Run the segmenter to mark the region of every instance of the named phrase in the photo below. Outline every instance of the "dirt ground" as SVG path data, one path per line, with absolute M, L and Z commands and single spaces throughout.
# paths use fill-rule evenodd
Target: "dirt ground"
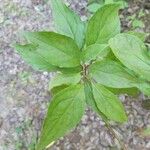
M 42 122 L 47 109 L 48 104 L 50 100 L 50 94 L 48 91 L 48 84 L 54 75 L 51 73 L 34 71 L 29 65 L 25 63 L 12 47 L 13 43 L 21 41 L 19 34 L 22 30 L 34 31 L 45 30 L 53 30 L 53 25 L 50 7 L 44 0 L 0 0 L 0 150 L 33 150 L 39 136 Z M 119 145 L 117 141 L 113 139 L 111 135 L 105 126 L 104 122 L 89 109 L 88 109 L 82 119 L 81 123 L 69 134 L 55 143 L 51 148 L 51 150 L 115 150 L 119 149 Z M 124 124 L 116 124 L 112 122 L 113 127 L 120 138 L 125 143 L 129 150 L 150 150 L 150 137 L 145 137 L 141 136 L 140 131 L 144 128 L 150 126 L 150 111 L 145 109 L 140 105 L 146 98 L 141 94 L 137 97 L 131 97 L 124 95 L 120 95 L 120 98 L 124 104 L 129 118 L 128 122 Z M 122 11 L 120 15 L 122 22 L 122 26 L 124 30 L 133 29 L 133 18 L 129 17 L 135 15 L 135 18 L 139 20 L 134 22 L 134 27 L 138 21 L 140 26 L 135 29 L 141 31 L 150 32 L 150 0 L 131 0 L 129 3 L 129 7 Z M 87 0 L 68 0 L 67 4 L 79 14 L 84 21 L 87 15 Z M 149 37 L 146 42 L 150 42 Z

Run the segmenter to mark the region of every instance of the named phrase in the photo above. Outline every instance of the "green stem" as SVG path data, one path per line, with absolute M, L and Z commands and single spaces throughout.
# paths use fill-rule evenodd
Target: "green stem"
M 103 120 L 105 122 L 106 126 L 112 134 L 114 137 L 115 138 L 116 138 L 120 145 L 122 149 L 123 150 L 127 150 L 127 147 L 126 146 L 120 139 L 114 131 L 113 129 L 107 121 Z

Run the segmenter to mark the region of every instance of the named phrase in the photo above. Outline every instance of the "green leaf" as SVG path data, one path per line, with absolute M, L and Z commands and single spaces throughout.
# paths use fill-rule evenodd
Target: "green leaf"
M 105 0 L 105 4 L 109 4 L 114 3 L 114 0 Z
M 72 11 L 60 0 L 51 0 L 52 10 L 54 22 L 55 27 L 57 32 L 59 32 L 59 33 L 70 37 L 75 40 L 79 47 L 80 48 L 82 48 L 84 43 L 85 33 L 85 23 L 80 20 L 79 16 Z
M 100 117 L 101 115 L 102 119 L 106 121 L 108 118 L 101 112 L 97 106 L 97 105 L 94 98 L 92 85 L 90 80 L 85 80 L 84 85 L 85 96 L 87 105 L 91 107 L 90 108 L 94 109 L 92 110 L 95 111 Z
M 103 44 L 107 43 L 109 39 L 116 35 L 116 34 L 120 33 L 120 23 L 118 13 L 119 5 L 117 4 L 109 4 L 100 8 L 93 16 L 89 21 L 87 29 L 86 38 L 86 45 L 88 46 L 94 44 L 94 43 Z
M 80 60 L 79 55 L 80 57 L 80 51 L 77 46 L 72 39 L 63 35 L 58 34 L 53 32 L 27 32 L 24 34 L 28 41 L 37 45 L 36 50 L 35 48 L 34 53 L 36 53 L 45 59 L 51 64 L 55 66 L 62 67 L 67 67 L 65 68 L 72 67 L 76 67 L 80 65 Z M 26 52 L 25 50 L 24 53 Z
M 144 28 L 145 26 L 144 22 L 141 20 L 135 19 L 132 23 L 133 28 Z
M 68 131 L 75 127 L 79 122 L 84 113 L 85 107 L 84 88 L 82 85 L 76 85 L 66 88 L 58 93 L 53 97 L 52 101 L 49 106 L 47 115 L 45 119 L 42 131 L 40 140 L 37 146 L 37 150 L 41 150 L 45 148 L 50 143 L 65 135 Z
M 118 59 L 128 68 L 132 70 L 142 78 L 147 79 L 149 82 L 150 80 L 150 59 L 147 54 L 147 50 L 144 44 L 140 39 L 135 36 L 124 33 L 120 34 L 119 34 L 113 38 L 109 41 L 109 44 L 113 52 Z
M 107 47 L 107 44 L 94 44 L 89 46 L 83 51 L 82 52 L 82 58 L 83 62 L 88 62 L 92 60 L 94 60 L 98 57 L 102 55 L 100 54 L 103 54 Z
M 52 65 L 50 61 L 48 60 L 46 56 L 44 56 L 41 54 L 37 53 L 37 45 L 32 44 L 20 45 L 17 44 L 14 46 L 17 51 L 27 63 L 28 63 L 35 69 L 41 70 L 44 71 L 55 71 L 59 68 L 56 66 Z
M 127 16 L 127 20 L 130 21 L 132 21 L 136 19 L 136 14 L 132 14 L 134 15 Z
M 87 7 L 90 12 L 95 13 L 101 6 L 101 5 L 97 3 L 93 3 L 91 4 L 87 6 L 89 7 Z
M 97 105 L 97 106 L 102 113 L 107 117 L 112 120 L 119 122 L 123 122 L 127 120 L 127 117 L 122 104 L 119 99 L 118 99 L 116 95 L 115 95 L 104 87 L 104 86 L 97 84 L 92 83 L 94 84 L 92 84 L 93 88 L 93 93 L 95 101 Z
M 139 19 L 140 18 L 145 16 L 145 12 L 144 9 L 140 9 L 140 11 L 138 15 Z
M 149 34 L 147 33 L 141 32 L 129 31 L 126 33 L 137 36 L 140 40 L 144 42 Z
M 63 85 L 65 84 L 58 86 L 51 89 L 50 92 L 52 96 L 56 95 L 58 93 L 62 90 L 64 90 L 64 89 L 69 87 L 69 85 Z
M 127 72 L 126 68 L 123 67 L 123 66 L 116 62 L 111 60 L 102 60 L 104 61 L 99 61 L 91 65 L 89 69 L 90 77 L 94 79 L 97 83 L 99 83 L 108 87 L 117 88 L 128 88 L 135 87 L 135 84 L 137 81 L 135 77 Z
M 82 70 L 82 66 L 80 64 L 80 66 L 69 68 L 58 68 L 59 71 L 65 74 L 72 73 L 72 74 L 81 72 Z
M 139 94 L 139 90 L 136 88 L 111 88 L 107 87 L 108 90 L 117 95 L 120 94 L 127 94 L 133 96 L 137 96 Z
M 136 84 L 137 88 L 145 94 L 145 95 L 150 96 L 150 83 L 146 82 L 138 82 L 140 83 Z
M 74 74 L 63 74 L 59 73 L 59 75 L 58 73 L 54 79 L 53 78 L 49 85 L 49 90 L 51 90 L 52 88 L 65 84 L 63 85 L 68 85 L 72 84 L 73 85 L 79 83 L 81 79 L 81 77 L 80 73 Z
M 113 53 L 110 47 L 106 48 L 108 49 L 104 49 L 106 50 L 104 51 L 100 54 L 104 57 L 98 57 L 100 58 L 96 60 L 98 61 L 102 61 L 104 59 L 108 59 L 116 61 L 118 61 L 118 60 Z

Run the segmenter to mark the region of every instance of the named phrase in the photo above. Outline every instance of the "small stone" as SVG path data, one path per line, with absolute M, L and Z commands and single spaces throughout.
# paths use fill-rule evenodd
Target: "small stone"
M 4 118 L 0 117 L 0 129 L 3 123 L 3 119 Z
M 43 75 L 47 76 L 48 74 L 48 72 L 43 72 Z
M 4 21 L 4 16 L 1 12 L 0 14 L 0 23 L 3 23 Z
M 88 20 L 87 19 L 87 17 L 85 16 L 81 16 L 81 20 L 84 21 Z
M 122 100 L 122 102 L 125 102 L 125 95 L 122 95 L 122 93 L 119 97 L 120 100 Z
M 17 117 L 14 117 L 10 118 L 10 123 L 12 123 L 12 124 L 16 122 L 17 122 L 18 118 L 17 120 Z
M 88 126 L 84 128 L 84 132 L 87 133 L 89 133 L 89 127 Z
M 129 13 L 133 13 L 133 12 L 132 8 L 129 8 L 128 11 Z
M 150 143 L 149 141 L 146 145 L 146 148 L 150 148 Z

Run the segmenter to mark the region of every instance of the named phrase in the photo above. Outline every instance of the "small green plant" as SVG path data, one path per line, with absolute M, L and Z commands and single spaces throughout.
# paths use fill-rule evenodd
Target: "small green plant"
M 144 28 L 145 27 L 144 22 L 140 19 L 143 19 L 141 18 L 145 16 L 144 10 L 143 12 L 142 8 L 139 13 L 136 14 L 138 15 L 134 14 L 132 15 L 127 17 L 127 20 L 130 22 L 132 30 L 135 30 L 140 28 Z
M 15 150 L 19 150 L 23 149 L 24 145 L 26 145 L 28 150 L 34 150 L 35 148 L 36 141 L 36 137 L 34 136 L 33 135 L 30 141 L 28 139 L 28 141 L 24 141 L 21 137 L 21 135 L 24 135 L 26 130 L 28 129 L 32 130 L 31 127 L 32 120 L 28 120 L 26 121 L 25 121 L 17 127 L 15 129 L 17 136 L 17 140 L 14 141 L 15 145 Z M 29 143 L 27 142 L 29 141 Z
M 120 100 L 118 99 L 117 94 L 122 93 L 127 93 L 134 94 L 138 92 L 138 90 L 142 91 L 145 95 L 150 95 L 150 58 L 146 47 L 139 33 L 137 38 L 137 33 L 130 32 L 128 33 L 120 33 L 120 21 L 118 13 L 120 6 L 119 4 L 109 4 L 105 5 L 99 9 L 97 11 L 87 22 L 82 22 L 78 16 L 59 0 L 52 0 L 51 2 L 53 13 L 55 28 L 57 32 L 49 32 L 45 31 L 41 32 L 25 32 L 24 37 L 28 40 L 27 44 L 23 45 L 16 44 L 15 48 L 25 61 L 29 63 L 34 68 L 40 70 L 50 72 L 50 71 L 58 73 L 55 78 L 54 78 L 49 87 L 53 94 L 53 97 L 48 109 L 47 115 L 44 122 L 39 142 L 37 145 L 37 150 L 45 149 L 46 147 L 67 133 L 79 123 L 81 118 L 82 117 L 87 106 L 91 107 L 105 122 L 108 128 L 114 133 L 112 129 L 109 125 L 109 119 L 118 122 L 123 122 L 127 121 L 127 115 Z
M 120 4 L 120 7 L 123 8 L 127 7 L 128 5 L 126 1 L 124 0 L 89 0 L 88 3 L 88 7 L 87 7 L 88 9 L 91 13 L 95 13 L 99 8 L 107 4 L 110 4 L 115 3 Z

